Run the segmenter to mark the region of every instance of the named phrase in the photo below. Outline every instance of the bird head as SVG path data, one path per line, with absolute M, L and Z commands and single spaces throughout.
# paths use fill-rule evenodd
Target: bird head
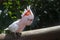
M 24 17 L 27 16 L 27 18 L 32 19 L 34 19 L 34 15 L 31 9 L 30 8 L 31 6 L 30 5 L 26 7 L 28 8 L 26 9 L 24 9 L 24 13 L 20 16 Z

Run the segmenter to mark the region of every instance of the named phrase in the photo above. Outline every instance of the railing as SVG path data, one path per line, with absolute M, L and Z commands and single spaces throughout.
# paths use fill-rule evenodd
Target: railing
M 60 40 L 60 25 L 56 26 L 46 28 L 33 30 L 27 31 L 22 32 L 21 37 L 19 39 L 20 40 Z M 18 39 L 12 38 L 14 37 L 10 34 L 0 34 L 0 40 L 18 40 Z

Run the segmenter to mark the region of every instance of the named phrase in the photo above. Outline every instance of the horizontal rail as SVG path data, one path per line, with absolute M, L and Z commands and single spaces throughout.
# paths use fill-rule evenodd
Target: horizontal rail
M 33 30 L 27 31 L 23 31 L 20 38 L 19 39 L 22 40 L 60 40 L 60 25 L 59 25 L 57 26 L 56 26 L 45 28 Z M 2 40 L 6 40 L 4 39 L 8 40 L 12 40 L 11 38 L 13 38 L 13 40 L 15 40 L 15 39 L 11 36 L 13 35 L 2 34 L 0 34 L 0 39 Z M 18 39 L 17 39 L 17 40 L 18 40 Z

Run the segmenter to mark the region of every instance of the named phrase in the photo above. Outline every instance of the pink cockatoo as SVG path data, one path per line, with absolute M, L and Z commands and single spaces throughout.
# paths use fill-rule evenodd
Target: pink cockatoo
M 4 30 L 8 30 L 6 29 L 10 30 L 12 32 L 16 32 L 14 33 L 18 32 L 21 33 L 23 31 L 25 27 L 31 25 L 33 21 L 34 17 L 34 15 L 30 8 L 30 6 L 27 6 L 27 10 L 26 8 L 21 16 L 23 18 L 16 20 L 18 21 L 16 21 L 9 25 L 9 27 Z

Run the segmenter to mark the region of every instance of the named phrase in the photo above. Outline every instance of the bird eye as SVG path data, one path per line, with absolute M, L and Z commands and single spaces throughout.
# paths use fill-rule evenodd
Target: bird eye
M 27 20 L 32 21 L 34 19 L 29 19 Z

